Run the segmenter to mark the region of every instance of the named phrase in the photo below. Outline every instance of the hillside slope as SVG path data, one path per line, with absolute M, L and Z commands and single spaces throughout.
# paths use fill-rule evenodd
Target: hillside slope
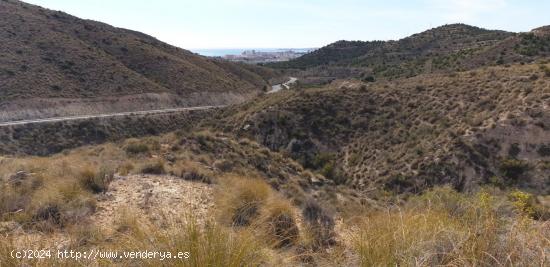
M 154 107 L 234 103 L 260 91 L 267 83 L 263 77 L 255 73 L 253 69 L 223 61 L 212 60 L 164 43 L 150 36 L 138 32 L 113 27 L 103 23 L 80 19 L 61 12 L 53 11 L 14 0 L 0 1 L 0 95 L 1 117 L 18 117 L 48 115 L 56 113 L 74 114 L 83 109 L 85 114 L 95 109 L 99 112 L 117 109 L 127 110 Z
M 548 65 L 527 64 L 523 66 L 518 64 L 507 67 L 491 67 L 446 75 L 433 74 L 392 81 L 367 84 L 356 81 L 338 81 L 324 88 L 300 90 L 262 98 L 233 108 L 220 115 L 214 124 L 225 121 L 225 126 L 240 135 L 252 138 L 274 150 L 284 151 L 307 167 L 319 171 L 339 183 L 363 189 L 383 188 L 399 193 L 420 191 L 437 184 L 451 184 L 459 190 L 466 190 L 480 184 L 492 183 L 501 186 L 517 186 L 548 194 L 550 178 L 548 174 L 550 135 L 548 126 L 550 122 L 549 101 L 550 71 Z
M 328 78 L 361 78 L 367 81 L 377 78 L 390 79 L 402 77 L 411 77 L 419 74 L 469 70 L 484 66 L 511 64 L 522 62 L 526 63 L 550 55 L 550 40 L 544 27 L 532 31 L 528 33 L 516 33 L 494 30 L 489 30 L 462 24 L 451 24 L 432 29 L 395 41 L 374 41 L 370 42 L 354 41 L 340 41 L 321 48 L 311 53 L 287 62 L 270 64 L 271 67 L 286 69 L 298 69 L 305 70 L 300 74 L 305 78 L 318 76 Z

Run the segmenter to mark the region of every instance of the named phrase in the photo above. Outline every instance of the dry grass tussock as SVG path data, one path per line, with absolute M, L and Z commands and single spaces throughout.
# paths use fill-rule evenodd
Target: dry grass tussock
M 334 255 L 326 250 L 335 245 L 334 218 L 314 200 L 309 200 L 300 207 L 294 205 L 269 186 L 264 180 L 239 176 L 230 176 L 221 178 L 219 187 L 215 196 L 218 221 L 240 232 L 247 232 L 256 237 L 269 251 L 269 265 L 281 266 L 323 263 L 332 264 L 336 263 L 334 259 L 326 260 Z
M 348 244 L 356 254 L 358 266 L 386 266 L 395 265 L 418 266 L 448 265 L 455 266 L 546 266 L 550 258 L 550 225 L 546 222 L 533 221 L 520 212 L 514 212 L 509 203 L 493 196 L 488 191 L 482 191 L 469 197 L 455 192 L 448 188 L 441 188 L 429 192 L 412 200 L 404 207 L 389 208 L 354 219 L 353 226 L 347 229 Z
M 77 223 L 94 213 L 96 206 L 96 199 L 95 194 L 104 193 L 109 190 L 109 185 L 114 178 L 115 174 L 124 175 L 131 173 L 146 173 L 163 174 L 167 171 L 174 171 L 166 166 L 162 159 L 152 159 L 149 154 L 133 153 L 128 153 L 128 147 L 134 145 L 147 148 L 147 153 L 159 153 L 160 146 L 157 138 L 146 138 L 138 141 L 133 139 L 121 144 L 107 144 L 95 147 L 86 147 L 47 157 L 2 158 L 0 164 L 0 221 L 16 222 L 26 229 L 46 229 L 63 228 L 72 224 Z M 163 138 L 164 143 L 172 140 L 173 136 L 169 135 Z
M 164 230 L 155 227 L 151 227 L 143 223 L 139 223 L 139 219 L 131 217 L 133 213 L 127 213 L 122 216 L 131 216 L 120 221 L 125 230 L 121 232 L 116 243 L 111 249 L 134 251 L 147 249 L 151 251 L 172 251 L 189 252 L 189 258 L 172 261 L 168 265 L 187 266 L 257 266 L 266 260 L 262 245 L 247 231 L 234 231 L 213 221 L 209 221 L 202 225 L 190 215 L 182 215 L 183 218 L 172 218 L 168 219 Z M 141 260 L 134 263 L 147 266 L 158 266 L 158 261 L 145 262 Z
M 14 221 L 29 229 L 34 228 L 43 230 L 56 228 L 77 222 L 94 212 L 95 208 L 95 199 L 93 194 L 107 190 L 108 184 L 114 175 L 107 164 L 94 164 L 81 158 L 70 159 L 65 157 L 59 157 L 55 159 L 31 158 L 19 160 L 6 160 L 1 166 L 0 175 L 5 178 L 0 185 L 0 218 L 4 221 Z
M 75 264 L 70 261 L 14 261 L 6 251 L 30 245 L 34 248 L 53 248 L 59 245 L 77 250 L 93 249 L 169 251 L 188 251 L 191 255 L 189 259 L 162 262 L 168 266 L 298 266 L 302 265 L 323 266 L 373 266 L 404 265 L 427 266 L 437 265 L 516 266 L 547 265 L 550 253 L 550 225 L 535 214 L 540 213 L 532 200 L 533 196 L 520 191 L 505 192 L 498 189 L 484 189 L 474 194 L 458 193 L 448 188 L 436 188 L 421 195 L 412 197 L 398 206 L 389 206 L 380 201 L 376 206 L 385 208 L 371 208 L 363 214 L 356 211 L 352 215 L 331 213 L 326 203 L 313 199 L 297 201 L 274 189 L 277 181 L 262 175 L 260 171 L 245 176 L 245 159 L 241 156 L 216 158 L 217 154 L 228 155 L 217 150 L 224 145 L 236 145 L 214 135 L 203 134 L 190 138 L 184 138 L 172 135 L 78 149 L 46 158 L 0 158 L 0 175 L 3 179 L 0 188 L 0 222 L 16 222 L 19 229 L 5 231 L 0 242 L 0 265 L 61 266 Z M 139 174 L 145 164 L 162 161 L 164 171 L 178 181 L 188 180 L 214 187 L 213 208 L 206 211 L 204 218 L 194 218 L 183 212 L 172 213 L 160 216 L 150 216 L 147 209 L 134 211 L 139 205 L 126 209 L 116 209 L 114 223 L 93 224 L 105 202 L 97 202 L 106 194 L 118 194 L 113 188 L 125 179 L 118 179 L 111 183 L 114 175 Z M 137 142 L 149 148 L 143 153 L 127 153 L 127 144 Z M 264 169 L 263 152 L 246 153 L 255 159 L 252 166 Z M 158 261 L 123 261 L 123 265 L 159 265 Z M 86 264 L 110 264 L 119 262 L 103 261 Z M 158 175 L 141 175 L 153 179 L 163 179 Z M 243 141 L 241 146 L 254 147 Z M 214 171 L 204 166 L 213 166 Z
M 266 261 L 266 253 L 263 248 L 250 233 L 245 231 L 237 232 L 213 222 L 209 222 L 204 225 L 199 224 L 191 215 L 181 214 L 175 217 L 168 217 L 164 222 L 164 228 L 155 227 L 149 222 L 137 217 L 135 212 L 131 210 L 122 210 L 113 227 L 116 232 L 107 236 L 112 229 L 94 229 L 89 226 L 79 226 L 70 233 L 72 235 L 70 249 L 85 250 L 93 248 L 108 251 L 157 251 L 170 252 L 174 256 L 181 252 L 188 252 L 188 257 L 182 254 L 185 258 L 158 260 L 160 259 L 128 259 L 122 262 L 118 260 L 80 260 L 80 264 L 98 266 L 117 264 L 123 266 L 156 266 L 160 263 L 165 266 L 257 266 Z M 76 262 L 72 260 L 14 260 L 9 257 L 9 251 L 18 248 L 16 238 L 7 238 L 0 240 L 0 262 L 2 266 L 18 266 L 22 264 L 27 264 L 31 266 L 73 266 Z M 34 242 L 37 250 L 48 243 Z
M 238 176 L 229 176 L 220 179 L 221 183 L 216 194 L 218 221 L 230 226 L 253 232 L 257 236 L 261 237 L 268 246 L 276 248 L 289 247 L 297 244 L 300 237 L 300 232 L 297 221 L 296 209 L 289 201 L 285 199 L 271 188 L 265 181 L 258 178 L 245 178 Z

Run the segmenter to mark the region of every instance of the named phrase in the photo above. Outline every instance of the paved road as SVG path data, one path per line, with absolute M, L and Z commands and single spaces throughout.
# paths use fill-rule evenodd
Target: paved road
M 170 113 L 177 112 L 195 110 L 203 110 L 215 108 L 225 107 L 225 105 L 219 105 L 217 106 L 200 106 L 196 107 L 176 108 L 168 109 L 150 110 L 140 111 L 126 112 L 105 114 L 89 115 L 70 116 L 62 117 L 58 117 L 39 119 L 24 120 L 16 121 L 4 122 L 0 122 L 0 127 L 19 125 L 31 124 L 53 122 L 88 119 L 99 118 L 105 118 L 123 116 L 143 115 L 152 114 Z
M 280 84 L 279 84 L 272 86 L 272 90 L 266 93 L 274 93 L 279 91 L 283 89 L 289 89 L 291 84 L 297 83 L 295 82 L 299 79 L 295 77 L 289 77 L 289 79 L 287 82 Z

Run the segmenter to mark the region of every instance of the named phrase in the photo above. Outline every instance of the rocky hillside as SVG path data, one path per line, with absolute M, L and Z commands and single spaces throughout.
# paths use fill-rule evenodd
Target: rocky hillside
M 95 21 L 83 20 L 67 14 L 12 0 L 0 1 L 0 104 L 2 115 L 8 119 L 17 118 L 79 113 L 80 109 L 89 114 L 96 107 L 98 112 L 139 109 L 144 107 L 157 108 L 172 106 L 231 103 L 241 101 L 250 95 L 261 91 L 266 85 L 266 70 L 260 70 L 256 74 L 256 68 L 246 67 L 228 62 L 208 59 L 179 48 L 171 46 L 143 33 L 117 28 Z
M 300 74 L 305 78 L 312 79 L 316 77 L 333 78 L 345 78 L 349 77 L 360 78 L 366 81 L 372 81 L 376 79 L 391 79 L 401 77 L 410 77 L 420 74 L 427 73 L 469 70 L 483 66 L 511 64 L 531 61 L 550 55 L 550 40 L 543 27 L 528 33 L 514 33 L 495 30 L 489 30 L 462 24 L 453 24 L 439 27 L 396 41 L 374 41 L 370 42 L 354 41 L 341 41 L 334 43 L 294 60 L 288 62 L 272 64 L 276 68 L 305 70 Z
M 358 81 L 337 81 L 326 87 L 318 89 L 306 89 L 264 97 L 231 109 L 220 115 L 215 124 L 225 120 L 226 129 L 231 129 L 239 135 L 253 138 L 273 150 L 284 151 L 308 168 L 319 171 L 336 182 L 365 190 L 379 188 L 400 193 L 421 191 L 436 184 L 451 184 L 459 190 L 468 190 L 476 185 L 489 183 L 504 187 L 517 186 L 547 194 L 550 187 L 549 181 L 550 113 L 548 109 L 550 78 L 549 66 L 544 64 L 518 65 L 507 67 L 490 67 L 450 74 L 431 74 L 385 82 L 365 83 Z

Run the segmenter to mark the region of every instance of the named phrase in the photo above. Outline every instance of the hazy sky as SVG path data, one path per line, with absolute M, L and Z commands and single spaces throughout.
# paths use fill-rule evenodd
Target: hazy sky
M 166 42 L 186 49 L 207 48 L 300 48 L 319 47 L 341 39 L 354 40 L 379 40 L 396 39 L 444 24 L 461 22 L 486 28 L 513 31 L 526 31 L 539 26 L 550 24 L 550 0 L 412 0 L 406 1 L 384 0 L 228 0 L 34 0 L 25 1 L 55 10 L 60 10 L 82 18 L 97 20 L 116 26 L 144 32 Z

